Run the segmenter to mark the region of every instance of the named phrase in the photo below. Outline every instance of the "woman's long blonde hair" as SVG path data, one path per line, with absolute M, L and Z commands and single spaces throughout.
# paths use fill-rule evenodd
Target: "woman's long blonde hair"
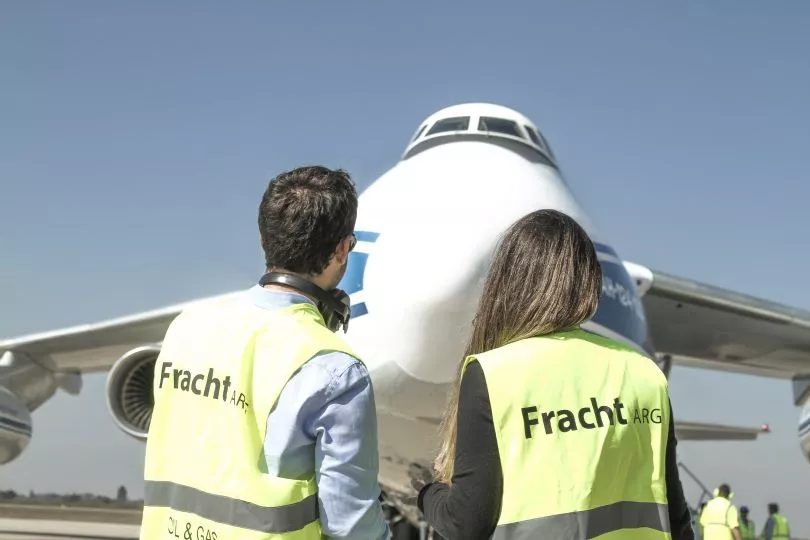
M 441 426 L 442 444 L 434 466 L 437 479 L 446 483 L 451 483 L 456 450 L 457 418 L 459 391 L 464 360 L 470 355 L 485 352 L 522 339 L 542 335 L 577 327 L 595 314 L 602 285 L 601 268 L 593 245 L 586 233 L 571 217 L 554 210 L 539 210 L 524 216 L 508 229 L 496 249 L 473 322 L 471 336 L 465 351 Z

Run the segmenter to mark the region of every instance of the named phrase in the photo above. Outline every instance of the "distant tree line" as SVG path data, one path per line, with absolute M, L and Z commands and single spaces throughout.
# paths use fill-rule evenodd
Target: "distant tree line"
M 143 500 L 128 500 L 126 486 L 120 486 L 114 499 L 106 496 L 89 493 L 71 493 L 67 494 L 47 493 L 36 493 L 32 490 L 27 494 L 19 493 L 14 490 L 0 490 L 0 503 L 11 504 L 65 505 L 70 506 L 103 507 L 135 508 L 140 509 L 143 505 Z

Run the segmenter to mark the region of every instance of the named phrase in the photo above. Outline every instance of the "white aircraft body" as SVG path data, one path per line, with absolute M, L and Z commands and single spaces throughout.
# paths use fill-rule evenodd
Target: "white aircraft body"
M 438 447 L 437 431 L 450 385 L 457 371 L 475 308 L 495 244 L 508 225 L 531 210 L 556 208 L 574 217 L 593 238 L 605 279 L 598 310 L 586 329 L 620 341 L 650 356 L 668 376 L 673 363 L 794 380 L 794 405 L 804 404 L 810 394 L 810 313 L 805 312 L 658 272 L 623 260 L 587 216 L 564 181 L 551 148 L 537 127 L 519 112 L 497 105 L 477 103 L 447 107 L 423 121 L 398 163 L 361 193 L 356 231 L 358 242 L 341 285 L 352 297 L 352 318 L 346 338 L 368 365 L 373 381 L 378 408 L 381 486 L 388 501 L 412 522 L 417 513 L 402 500 L 412 495 L 407 472 L 411 463 L 429 467 Z M 166 328 L 187 303 L 118 319 L 0 341 L 0 464 L 16 458 L 31 436 L 31 413 L 60 388 L 74 395 L 80 391 L 82 373 L 108 370 L 108 402 L 112 417 L 119 427 L 136 438 L 145 439 L 150 416 L 153 369 Z M 679 440 L 753 439 L 763 430 L 676 421 Z M 801 427 L 801 448 L 810 457 L 810 410 Z M 417 247 L 420 263 L 405 258 Z

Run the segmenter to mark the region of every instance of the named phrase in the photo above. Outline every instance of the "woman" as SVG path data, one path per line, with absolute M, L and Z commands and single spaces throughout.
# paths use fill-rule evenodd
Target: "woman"
M 497 249 L 484 288 L 465 357 L 444 419 L 442 449 L 434 464 L 437 481 L 423 486 L 417 480 L 418 505 L 428 523 L 442 536 L 451 540 L 497 539 L 674 538 L 693 539 L 689 514 L 678 475 L 673 426 L 666 379 L 654 362 L 629 347 L 581 330 L 580 325 L 594 315 L 601 290 L 601 270 L 594 247 L 584 230 L 569 216 L 553 210 L 540 210 L 523 217 L 509 228 Z

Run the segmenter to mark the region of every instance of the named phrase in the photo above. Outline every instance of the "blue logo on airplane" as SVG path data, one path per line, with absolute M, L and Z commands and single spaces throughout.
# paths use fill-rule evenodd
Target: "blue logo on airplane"
M 637 343 L 645 343 L 646 333 L 643 309 L 635 296 L 630 278 L 618 255 L 610 246 L 596 243 L 595 247 L 602 260 L 603 288 L 598 308 L 593 321 L 620 334 Z M 346 273 L 338 286 L 350 296 L 364 289 L 364 276 L 369 255 L 355 250 L 349 254 L 349 260 Z M 379 237 L 379 233 L 367 231 L 355 231 L 358 242 L 375 243 Z M 368 313 L 366 302 L 362 301 L 351 304 L 351 318 L 359 317 Z
M 349 254 L 348 268 L 338 287 L 346 292 L 350 296 L 354 293 L 361 291 L 364 286 L 364 275 L 369 254 L 354 251 Z M 378 239 L 379 233 L 364 231 L 354 231 L 358 242 L 368 242 L 373 243 Z M 365 302 L 361 302 L 351 305 L 351 317 L 354 318 L 367 314 L 368 310 Z
M 635 292 L 630 276 L 625 268 L 621 259 L 613 248 L 607 245 L 594 242 L 594 246 L 599 256 L 603 275 L 602 289 L 597 310 L 593 318 L 594 322 L 622 335 L 637 344 L 641 345 L 645 343 L 647 331 L 644 310 Z

